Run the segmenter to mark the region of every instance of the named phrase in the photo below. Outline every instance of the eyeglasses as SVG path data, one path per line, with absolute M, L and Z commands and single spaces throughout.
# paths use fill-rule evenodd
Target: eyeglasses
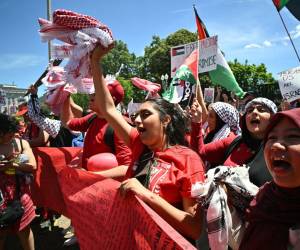
M 260 113 L 264 113 L 266 112 L 270 113 L 270 110 L 267 108 L 261 105 L 256 105 L 258 106 L 250 106 L 246 111 L 247 115 L 248 114 L 252 113 L 255 109 Z

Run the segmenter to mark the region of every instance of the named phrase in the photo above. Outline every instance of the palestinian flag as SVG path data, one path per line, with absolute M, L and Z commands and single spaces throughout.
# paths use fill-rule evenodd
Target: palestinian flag
M 179 103 L 183 109 L 192 102 L 194 90 L 196 85 L 196 81 L 198 74 L 198 49 L 196 49 L 186 58 L 184 62 L 176 72 L 169 87 L 167 91 L 162 94 L 163 98 L 168 101 L 172 103 Z
M 289 1 L 290 0 L 273 0 L 273 2 L 279 12 Z
M 243 97 L 245 93 L 240 87 L 237 82 L 231 70 L 220 49 L 218 49 L 217 58 L 217 67 L 215 70 L 211 71 L 208 72 L 212 82 L 216 85 L 220 85 L 224 87 L 229 91 L 231 91 L 235 93 L 239 98 Z M 194 6 L 195 18 L 196 16 L 196 21 L 198 32 L 199 40 L 205 39 L 205 38 L 209 37 L 209 33 L 208 33 L 204 24 L 198 15 L 196 8 Z
M 291 13 L 292 13 L 294 17 L 298 19 L 300 22 L 300 1 L 298 0 L 289 0 L 289 1 L 286 6 Z
M 176 56 L 185 54 L 185 47 L 183 46 L 179 46 L 181 47 L 177 47 L 173 48 L 171 54 L 172 52 L 172 56 Z
M 278 11 L 279 11 L 284 7 L 285 7 L 290 11 L 292 15 L 300 21 L 300 0 L 273 0 L 273 2 Z

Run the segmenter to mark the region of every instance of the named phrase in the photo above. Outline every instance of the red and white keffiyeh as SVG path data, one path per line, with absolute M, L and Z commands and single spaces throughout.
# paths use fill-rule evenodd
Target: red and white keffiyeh
M 84 81 L 83 79 L 91 78 L 89 54 L 95 47 L 99 43 L 106 48 L 114 42 L 111 31 L 108 27 L 92 17 L 67 10 L 56 10 L 53 14 L 53 22 L 50 22 L 44 19 L 39 18 L 39 23 L 41 27 L 40 32 L 41 37 L 44 42 L 57 39 L 67 44 L 53 46 L 53 55 L 61 59 L 62 58 L 69 57 L 69 61 L 64 68 L 65 72 L 65 78 L 66 82 L 75 86 L 80 93 L 83 88 L 81 86 Z

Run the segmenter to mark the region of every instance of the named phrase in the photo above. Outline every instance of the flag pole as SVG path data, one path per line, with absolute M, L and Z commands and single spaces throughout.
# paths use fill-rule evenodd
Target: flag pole
M 47 0 L 47 19 L 50 21 L 52 21 L 51 10 L 51 0 Z M 51 42 L 49 39 L 48 44 L 48 60 L 50 64 L 51 61 Z
M 279 10 L 277 10 L 277 11 L 279 15 L 283 25 L 288 35 L 290 41 L 292 45 L 294 50 L 299 62 L 300 62 L 300 58 L 295 46 L 288 30 L 281 15 Z

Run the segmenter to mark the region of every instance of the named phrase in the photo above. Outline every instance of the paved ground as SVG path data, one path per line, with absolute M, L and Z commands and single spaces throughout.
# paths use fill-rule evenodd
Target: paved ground
M 33 221 L 31 226 L 34 234 L 35 240 L 35 249 L 38 250 L 80 250 L 79 246 L 77 245 L 67 247 L 63 246 L 64 241 L 65 239 L 62 233 L 61 233 L 63 229 L 68 228 L 70 224 L 70 220 L 63 216 L 61 216 L 56 223 L 57 225 L 51 228 L 51 232 L 47 229 L 41 229 L 40 224 L 38 220 Z M 22 250 L 22 248 L 17 237 L 13 236 L 9 236 L 6 241 L 4 250 Z

